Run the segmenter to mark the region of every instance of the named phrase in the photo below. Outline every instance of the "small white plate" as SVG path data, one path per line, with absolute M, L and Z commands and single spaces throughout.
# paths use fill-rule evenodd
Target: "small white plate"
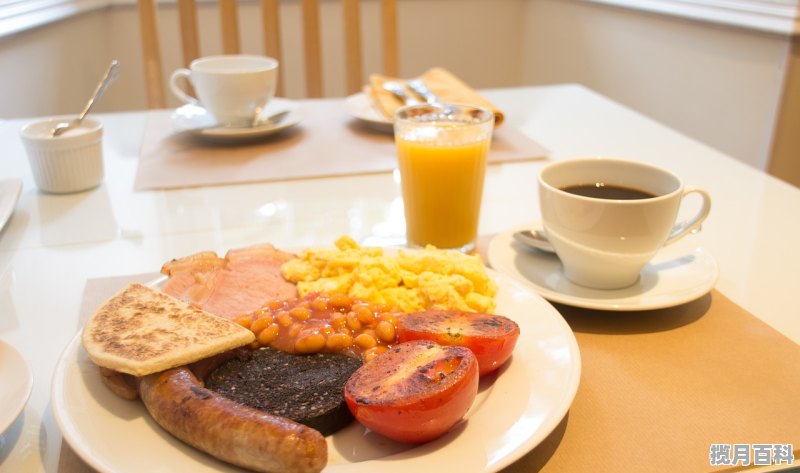
M 22 181 L 18 179 L 6 179 L 4 180 L 0 180 L 0 230 L 2 230 L 13 213 L 15 207 L 22 189 Z
M 29 398 L 33 384 L 33 378 L 29 365 L 17 350 L 0 339 L 0 387 L 0 431 L 0 435 L 15 421 L 24 408 Z
M 544 440 L 561 422 L 572 403 L 579 384 L 581 367 L 578 345 L 570 328 L 553 306 L 517 281 L 491 270 L 489 275 L 498 284 L 497 312 L 514 320 L 520 325 L 520 335 L 511 359 L 496 375 L 491 374 L 481 381 L 478 395 L 463 422 L 441 438 L 419 446 L 401 444 L 372 433 L 356 422 L 327 437 L 329 459 L 324 473 L 404 473 L 410 471 L 448 471 L 495 472 L 511 464 Z M 119 473 L 150 471 L 235 472 L 241 470 L 221 462 L 181 442 L 159 427 L 148 414 L 141 402 L 124 400 L 111 393 L 102 383 L 96 366 L 87 358 L 78 333 L 71 341 L 55 367 L 52 384 L 51 401 L 53 414 L 63 435 L 79 456 L 100 472 Z
M 643 269 L 638 282 L 630 287 L 612 290 L 591 289 L 573 283 L 564 276 L 561 263 L 557 256 L 524 246 L 513 238 L 514 232 L 532 227 L 523 225 L 497 235 L 489 242 L 488 259 L 491 267 L 522 282 L 548 300 L 572 306 L 602 310 L 625 311 L 635 311 L 665 308 L 689 302 L 706 294 L 716 284 L 719 274 L 717 262 L 708 251 L 693 245 L 691 236 L 663 248 Z
M 210 141 L 228 142 L 247 141 L 268 136 L 297 125 L 302 119 L 302 114 L 297 102 L 288 99 L 274 98 L 268 104 L 262 113 L 263 116 L 270 116 L 284 111 L 288 113 L 277 125 L 265 125 L 247 128 L 239 128 L 215 126 L 215 121 L 209 112 L 200 106 L 189 104 L 180 107 L 174 111 L 171 117 L 176 129 L 181 132 L 189 133 Z
M 367 126 L 375 130 L 389 133 L 393 133 L 393 122 L 376 109 L 367 95 L 363 91 L 349 96 L 345 100 L 345 106 L 348 112 Z

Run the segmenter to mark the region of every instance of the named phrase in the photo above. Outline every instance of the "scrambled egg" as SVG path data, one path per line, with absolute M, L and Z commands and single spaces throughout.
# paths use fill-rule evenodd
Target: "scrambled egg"
M 494 297 L 498 287 L 488 276 L 480 257 L 430 247 L 417 251 L 398 251 L 396 255 L 386 255 L 381 247 L 360 247 L 351 237 L 343 236 L 335 242 L 336 249 L 325 248 L 307 249 L 301 252 L 299 257 L 284 263 L 281 269 L 284 278 L 296 283 L 301 297 L 310 292 L 319 291 L 345 293 L 354 298 L 375 304 L 384 304 L 408 312 L 431 308 L 460 310 L 491 313 L 495 307 Z

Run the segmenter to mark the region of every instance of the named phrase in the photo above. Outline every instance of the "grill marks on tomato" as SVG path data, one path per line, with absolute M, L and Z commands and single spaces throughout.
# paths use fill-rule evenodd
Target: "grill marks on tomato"
M 499 315 L 449 310 L 430 310 L 406 315 L 398 320 L 397 333 L 399 342 L 414 340 L 429 340 L 444 345 L 468 347 L 477 357 L 481 375 L 494 371 L 505 363 L 511 355 L 519 335 L 519 326 L 509 318 Z
M 431 386 L 442 382 L 456 370 L 460 364 L 464 356 L 447 356 L 446 358 L 433 361 L 423 366 L 417 367 L 417 379 L 421 381 L 426 386 Z
M 467 348 L 455 346 L 443 346 L 427 340 L 416 340 L 397 345 L 359 368 L 345 385 L 345 398 L 356 419 L 372 430 L 385 436 L 402 442 L 419 443 L 431 440 L 445 433 L 462 418 L 473 402 L 478 389 L 478 365 L 475 355 Z

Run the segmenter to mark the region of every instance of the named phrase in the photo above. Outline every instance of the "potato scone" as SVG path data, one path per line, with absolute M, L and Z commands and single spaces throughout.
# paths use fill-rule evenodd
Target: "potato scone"
M 148 286 L 133 283 L 129 285 L 102 305 L 85 324 L 82 334 L 82 344 L 93 362 L 102 367 L 136 376 L 142 376 L 193 362 L 252 342 L 255 336 L 252 332 L 236 323 L 206 312 Z

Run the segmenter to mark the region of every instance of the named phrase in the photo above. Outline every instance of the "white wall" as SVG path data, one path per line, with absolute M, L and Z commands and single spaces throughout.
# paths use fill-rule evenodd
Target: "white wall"
M 769 159 L 776 113 L 781 102 L 785 66 L 790 55 L 791 37 L 643 12 L 576 0 L 399 0 L 400 70 L 403 76 L 413 76 L 432 66 L 445 66 L 477 88 L 578 82 L 760 169 L 788 169 L 790 174 L 800 175 L 800 157 L 788 152 L 788 165 L 770 166 Z M 0 117 L 21 117 L 78 112 L 110 59 L 120 59 L 124 72 L 97 108 L 100 112 L 145 108 L 137 17 L 133 3 L 111 6 L 33 30 L 0 39 Z M 322 0 L 323 60 L 326 96 L 343 96 L 345 91 L 340 42 L 342 34 L 338 1 Z M 300 59 L 299 5 L 296 0 L 283 0 L 285 96 L 301 97 L 304 89 Z M 160 24 L 165 76 L 180 65 L 175 6 L 160 6 L 163 14 Z M 245 32 L 242 42 L 244 51 L 261 53 L 261 39 L 253 2 L 245 0 L 240 22 Z M 215 6 L 201 3 L 200 26 L 211 36 L 201 41 L 202 54 L 216 54 L 219 29 L 213 18 Z M 379 69 L 376 27 L 365 28 L 365 74 Z M 377 21 L 378 0 L 367 0 L 362 12 L 362 21 L 369 26 Z
M 553 0 L 536 0 L 530 4 L 525 39 L 524 83 L 541 83 L 575 81 L 587 83 L 595 90 L 643 112 L 659 121 L 762 169 L 766 166 L 772 134 L 773 118 L 779 101 L 783 77 L 783 64 L 788 53 L 789 40 L 777 35 L 640 12 L 593 3 Z

